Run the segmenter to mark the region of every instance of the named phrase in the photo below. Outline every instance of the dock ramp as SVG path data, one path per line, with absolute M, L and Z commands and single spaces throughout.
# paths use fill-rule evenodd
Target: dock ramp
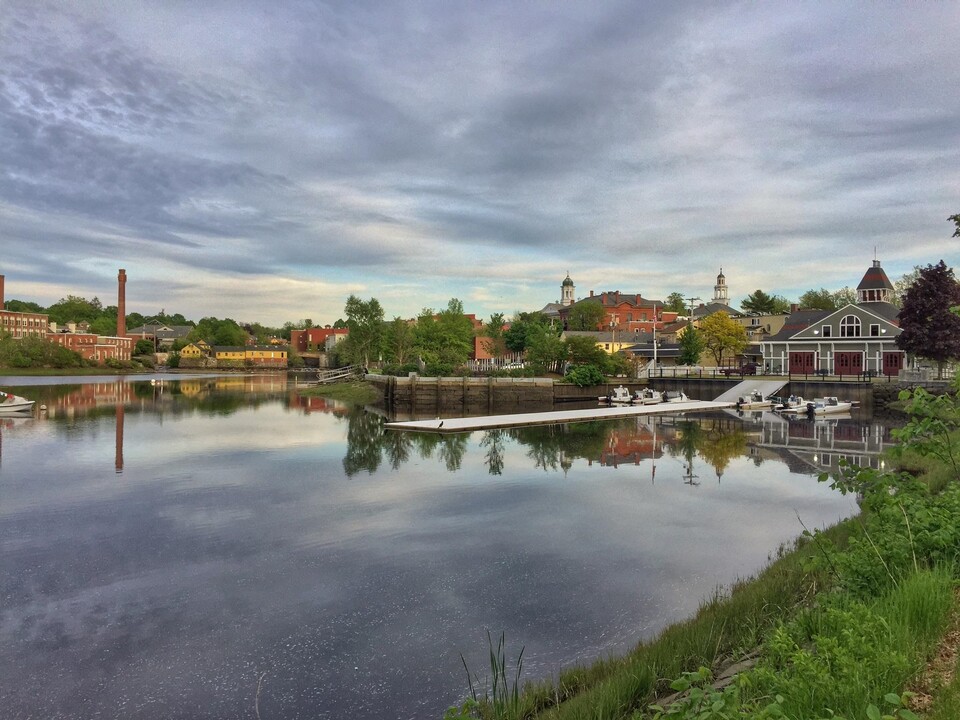
M 747 396 L 755 390 L 760 392 L 764 398 L 777 393 L 788 384 L 788 381 L 780 380 L 744 380 L 715 398 L 714 402 L 726 402 L 735 403 L 740 396 Z

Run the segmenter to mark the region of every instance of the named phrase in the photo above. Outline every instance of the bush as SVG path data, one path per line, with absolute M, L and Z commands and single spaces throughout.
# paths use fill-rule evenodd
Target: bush
M 602 384 L 605 380 L 604 374 L 599 368 L 594 365 L 581 365 L 570 370 L 564 378 L 565 381 L 581 387 L 596 385 Z

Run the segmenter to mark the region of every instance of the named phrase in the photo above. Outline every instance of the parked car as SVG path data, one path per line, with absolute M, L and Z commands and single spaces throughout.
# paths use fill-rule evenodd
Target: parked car
M 725 376 L 738 375 L 757 375 L 758 363 L 749 362 L 737 367 L 729 367 L 719 368 L 719 372 Z

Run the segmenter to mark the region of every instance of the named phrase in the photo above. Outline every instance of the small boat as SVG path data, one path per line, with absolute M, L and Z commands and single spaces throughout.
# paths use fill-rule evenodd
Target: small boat
M 778 412 L 787 413 L 799 413 L 806 412 L 807 408 L 807 402 L 803 397 L 796 395 L 792 395 L 778 403 L 774 404 L 773 409 Z
M 658 404 L 663 402 L 663 394 L 650 388 L 645 388 L 635 392 L 633 400 L 634 404 L 647 405 Z
M 599 403 L 612 404 L 630 404 L 634 401 L 628 389 L 621 385 L 607 395 L 598 397 Z
M 682 391 L 678 391 L 672 394 L 665 390 L 662 395 L 664 403 L 681 403 L 690 401 L 689 397 Z
M 759 390 L 753 390 L 749 395 L 737 397 L 736 408 L 743 409 L 764 408 L 772 406 L 774 402 L 770 397 L 764 398 L 762 394 Z
M 33 407 L 36 402 L 13 394 L 0 391 L 0 414 L 4 415 L 9 414 L 29 412 Z
M 818 398 L 807 403 L 807 413 L 810 415 L 817 415 L 849 412 L 853 406 L 853 403 L 848 401 L 841 401 L 836 397 L 829 396 L 822 398 Z

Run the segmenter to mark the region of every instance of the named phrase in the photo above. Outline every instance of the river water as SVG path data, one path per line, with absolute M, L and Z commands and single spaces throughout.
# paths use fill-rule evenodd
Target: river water
M 4 386 L 47 406 L 34 417 L 0 419 L 0 707 L 4 718 L 287 719 L 437 718 L 468 690 L 460 653 L 479 676 L 487 666 L 487 635 L 504 633 L 511 661 L 524 646 L 524 678 L 543 678 L 578 662 L 625 651 L 675 621 L 689 616 L 717 588 L 761 569 L 776 550 L 807 528 L 828 526 L 856 511 L 855 502 L 817 481 L 816 473 L 845 459 L 873 464 L 889 438 L 884 425 L 859 416 L 823 422 L 786 421 L 770 414 L 718 412 L 442 436 L 385 431 L 381 415 L 322 399 L 301 400 L 282 376 L 232 376 L 177 379 L 6 379 Z

